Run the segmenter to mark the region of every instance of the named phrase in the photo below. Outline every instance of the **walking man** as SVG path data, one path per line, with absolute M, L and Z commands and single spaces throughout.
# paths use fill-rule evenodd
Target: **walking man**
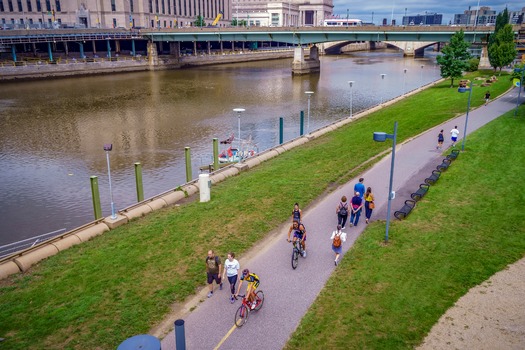
M 218 285 L 219 283 L 220 290 L 222 290 L 222 282 L 220 277 L 222 268 L 221 261 L 219 257 L 215 255 L 213 250 L 209 250 L 208 255 L 206 259 L 206 264 L 207 282 L 209 286 L 209 292 L 207 296 L 209 298 L 213 296 L 213 281 L 215 280 Z
M 487 91 L 485 94 L 485 105 L 486 107 L 490 99 L 490 91 Z
M 363 183 L 364 182 L 364 178 L 360 178 L 358 183 L 354 185 L 354 192 L 358 192 L 360 193 L 360 197 L 363 198 L 364 192 L 365 194 L 366 189 Z
M 459 129 L 458 131 L 457 126 L 456 126 L 450 131 L 451 135 L 452 147 L 455 147 L 455 143 L 456 143 L 458 135 L 459 135 Z

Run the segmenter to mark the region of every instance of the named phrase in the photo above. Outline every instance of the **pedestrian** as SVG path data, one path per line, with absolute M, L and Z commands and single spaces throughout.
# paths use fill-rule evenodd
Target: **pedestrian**
M 302 214 L 302 212 L 300 208 L 298 203 L 295 203 L 294 206 L 294 208 L 292 212 L 292 222 L 295 221 L 301 222 Z
M 374 197 L 371 187 L 368 187 L 367 189 L 364 197 L 365 201 L 365 213 L 366 221 L 365 219 L 366 224 L 368 224 L 374 208 L 375 208 Z
M 452 147 L 455 147 L 455 144 L 457 140 L 457 138 L 459 134 L 459 129 L 458 131 L 457 126 L 456 126 L 449 132 L 451 133 Z
M 341 231 L 342 228 L 341 225 L 337 225 L 337 230 L 333 231 L 331 236 L 330 238 L 332 242 L 332 249 L 335 254 L 335 256 L 334 265 L 337 266 L 338 264 L 339 257 L 342 252 L 342 243 L 346 241 L 346 233 Z
M 240 266 L 239 262 L 235 258 L 235 254 L 232 252 L 230 252 L 225 262 L 224 267 L 222 278 L 221 280 L 224 280 L 226 275 L 230 285 L 231 296 L 230 297 L 230 302 L 233 303 L 235 302 L 234 294 L 235 296 L 235 287 L 238 277 L 238 271 L 240 270 Z
M 490 91 L 487 91 L 485 94 L 485 105 L 486 107 L 490 99 Z
M 342 196 L 340 202 L 336 208 L 336 213 L 338 217 L 338 224 L 342 226 L 344 230 L 345 226 L 348 216 L 348 212 L 349 208 L 347 201 L 347 197 L 346 196 Z
M 358 183 L 355 184 L 354 188 L 354 192 L 359 192 L 361 196 L 362 199 L 365 192 L 365 187 L 363 183 L 364 182 L 364 178 L 360 178 Z
M 352 197 L 351 202 L 351 211 L 350 222 L 350 226 L 357 226 L 361 214 L 361 210 L 363 206 L 363 200 L 360 193 L 356 191 L 354 197 Z
M 220 257 L 216 256 L 213 250 L 209 250 L 208 255 L 206 259 L 206 265 L 207 281 L 209 288 L 208 298 L 213 296 L 213 280 L 219 285 L 219 289 L 222 290 L 223 284 L 220 277 L 221 275 L 221 271 L 222 267 Z
M 444 137 L 443 133 L 444 131 L 445 130 L 441 129 L 438 135 L 438 143 L 436 147 L 437 150 L 438 148 L 438 150 L 442 149 L 442 146 L 444 141 Z

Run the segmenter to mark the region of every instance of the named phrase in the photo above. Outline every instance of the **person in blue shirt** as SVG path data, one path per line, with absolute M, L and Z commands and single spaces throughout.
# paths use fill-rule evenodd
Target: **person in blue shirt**
M 366 190 L 366 189 L 363 183 L 364 182 L 364 178 L 360 178 L 358 183 L 355 184 L 354 188 L 354 192 L 359 192 L 360 194 L 361 199 L 363 199 L 363 196 Z

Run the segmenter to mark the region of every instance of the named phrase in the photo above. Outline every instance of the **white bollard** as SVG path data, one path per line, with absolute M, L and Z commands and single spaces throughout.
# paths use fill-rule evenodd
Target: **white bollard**
M 209 177 L 209 174 L 200 174 L 199 177 L 199 182 L 200 198 L 200 202 L 206 202 L 210 201 L 211 181 Z

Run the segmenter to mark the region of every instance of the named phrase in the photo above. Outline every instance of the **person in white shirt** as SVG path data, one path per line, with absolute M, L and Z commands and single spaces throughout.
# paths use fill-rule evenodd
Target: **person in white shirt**
M 342 252 L 342 243 L 346 241 L 346 233 L 341 231 L 341 225 L 337 225 L 337 230 L 333 231 L 330 239 L 332 242 L 332 250 L 334 251 L 335 255 L 334 265 L 337 266 L 338 264 L 339 257 Z
M 235 254 L 232 252 L 230 252 L 224 264 L 225 266 L 222 278 L 223 281 L 226 275 L 230 284 L 230 292 L 231 290 L 230 302 L 234 304 L 235 300 L 234 296 L 235 294 L 235 286 L 237 281 L 238 275 L 238 270 L 240 270 L 240 266 L 239 262 L 235 258 Z
M 457 126 L 456 126 L 449 132 L 451 133 L 452 147 L 455 147 L 455 144 L 457 140 L 457 138 L 459 134 L 459 129 L 458 131 Z

